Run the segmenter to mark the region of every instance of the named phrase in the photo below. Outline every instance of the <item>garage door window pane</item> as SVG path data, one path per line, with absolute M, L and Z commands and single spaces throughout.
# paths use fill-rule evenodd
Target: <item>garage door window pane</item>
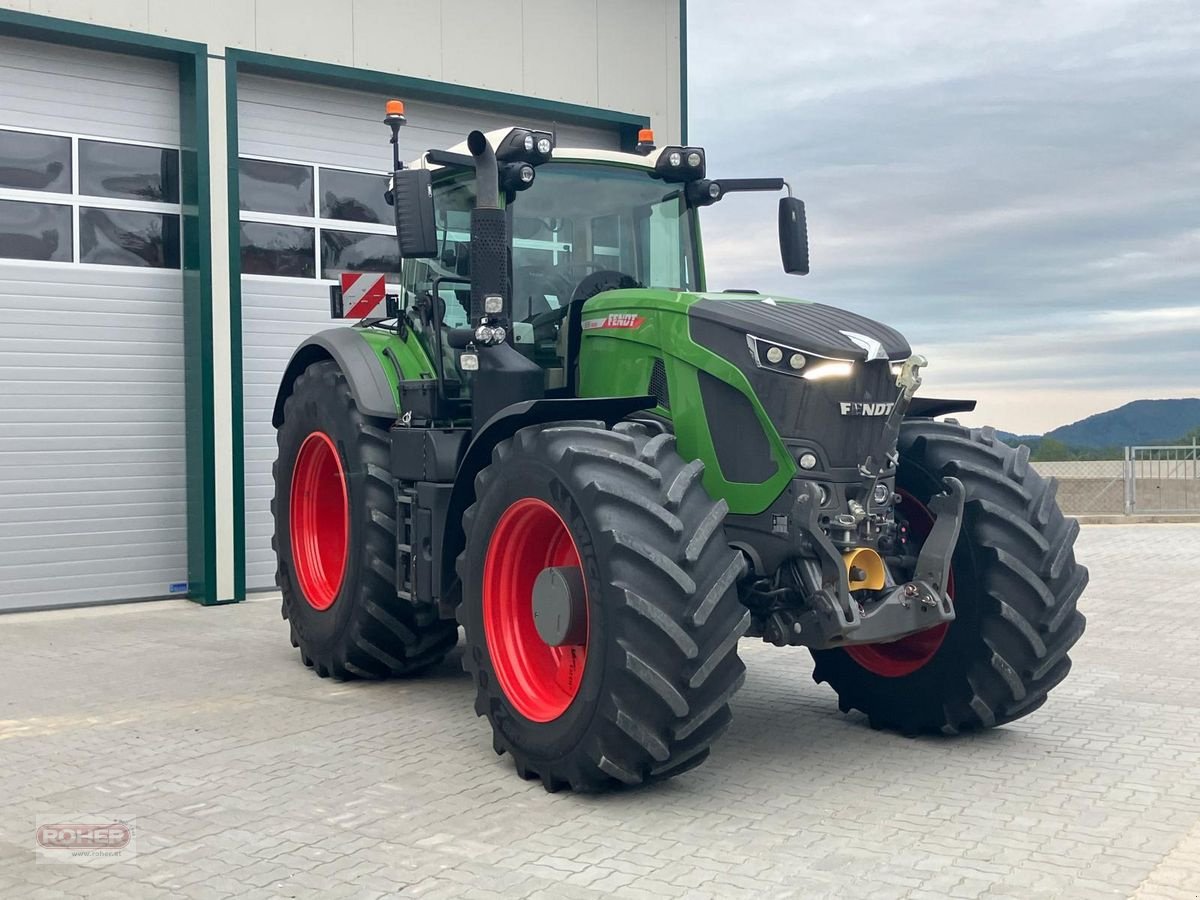
M 270 275 L 312 278 L 315 274 L 315 241 L 314 230 L 301 227 L 256 223 L 242 223 L 240 227 L 241 261 L 242 274 Z
M 0 200 L 0 258 L 70 262 L 72 258 L 72 212 L 69 206 Z
M 180 235 L 179 216 L 175 215 L 117 210 L 80 208 L 80 262 L 88 263 L 178 269 L 180 265 Z
M 393 224 L 394 217 L 383 196 L 387 186 L 386 176 L 350 172 L 322 168 L 320 174 L 321 216 L 329 219 L 384 224 Z
M 240 209 L 248 211 L 314 217 L 313 192 L 313 172 L 312 167 L 256 160 L 240 159 L 239 164 L 239 189 Z
M 321 232 L 321 255 L 323 278 L 336 279 L 342 271 L 364 272 L 400 273 L 400 262 L 396 238 L 392 236 L 327 230 Z
M 0 186 L 24 190 L 50 191 L 71 193 L 71 143 L 70 138 L 0 130 Z
M 179 162 L 177 150 L 85 140 L 79 140 L 79 193 L 83 195 L 172 203 L 179 203 Z

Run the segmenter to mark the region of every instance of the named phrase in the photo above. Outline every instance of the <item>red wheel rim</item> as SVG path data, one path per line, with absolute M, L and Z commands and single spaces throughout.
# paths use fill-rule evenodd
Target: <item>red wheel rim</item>
M 578 694 L 587 656 L 587 638 L 579 645 L 552 646 L 543 641 L 535 626 L 532 599 L 534 582 L 541 571 L 547 567 L 582 566 L 577 547 L 564 521 L 552 507 L 538 498 L 522 498 L 508 507 L 497 522 L 487 549 L 483 581 L 483 616 L 486 641 L 492 664 L 506 698 L 521 715 L 535 722 L 550 722 L 563 714 Z
M 293 565 L 301 592 L 314 609 L 325 610 L 333 605 L 340 590 L 345 573 L 349 541 L 349 515 L 346 479 L 336 447 L 328 435 L 315 430 L 301 444 L 294 467 L 290 493 L 289 519 Z
M 942 645 L 950 623 L 944 623 L 895 641 L 873 644 L 846 646 L 844 651 L 858 664 L 872 673 L 885 677 L 903 677 L 917 671 L 929 663 Z M 932 530 L 934 519 L 929 510 L 909 493 L 899 490 L 902 499 L 898 510 L 908 523 L 909 539 L 921 544 Z M 955 594 L 953 570 L 947 582 L 947 593 L 952 600 Z

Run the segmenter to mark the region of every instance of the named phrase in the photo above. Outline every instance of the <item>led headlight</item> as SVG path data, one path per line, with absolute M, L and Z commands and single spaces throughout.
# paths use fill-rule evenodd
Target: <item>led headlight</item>
M 757 367 L 793 377 L 802 377 L 813 380 L 847 376 L 853 373 L 853 364 L 848 361 L 816 357 L 796 348 L 759 338 L 753 335 L 746 335 L 747 345 L 752 359 Z
M 835 378 L 849 377 L 853 372 L 853 366 L 852 362 L 831 360 L 818 363 L 811 365 L 802 372 L 800 376 L 810 380 L 821 380 Z

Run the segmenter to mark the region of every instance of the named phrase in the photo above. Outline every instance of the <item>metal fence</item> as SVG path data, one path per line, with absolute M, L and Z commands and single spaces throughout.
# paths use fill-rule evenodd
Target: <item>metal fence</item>
M 1042 476 L 1054 476 L 1059 481 L 1058 500 L 1067 515 L 1200 514 L 1200 443 L 1188 445 L 1133 446 L 1125 448 L 1123 459 L 1034 462 L 1033 466 Z
M 1161 446 L 1134 446 L 1126 449 L 1126 487 L 1127 495 L 1126 510 L 1130 513 L 1200 513 L 1200 448 L 1194 440 L 1191 445 Z

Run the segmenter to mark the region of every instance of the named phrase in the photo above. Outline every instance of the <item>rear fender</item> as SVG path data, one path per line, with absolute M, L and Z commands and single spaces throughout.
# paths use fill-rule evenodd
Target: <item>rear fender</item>
M 293 390 L 295 381 L 308 366 L 320 361 L 330 359 L 336 362 L 348 381 L 353 398 L 359 410 L 365 415 L 387 419 L 396 419 L 400 413 L 399 382 L 404 379 L 415 379 L 432 375 L 432 367 L 411 330 L 403 341 L 393 333 L 349 327 L 337 327 L 320 332 L 306 340 L 294 353 L 286 368 L 278 390 L 271 422 L 277 428 L 282 424 L 284 405 Z

